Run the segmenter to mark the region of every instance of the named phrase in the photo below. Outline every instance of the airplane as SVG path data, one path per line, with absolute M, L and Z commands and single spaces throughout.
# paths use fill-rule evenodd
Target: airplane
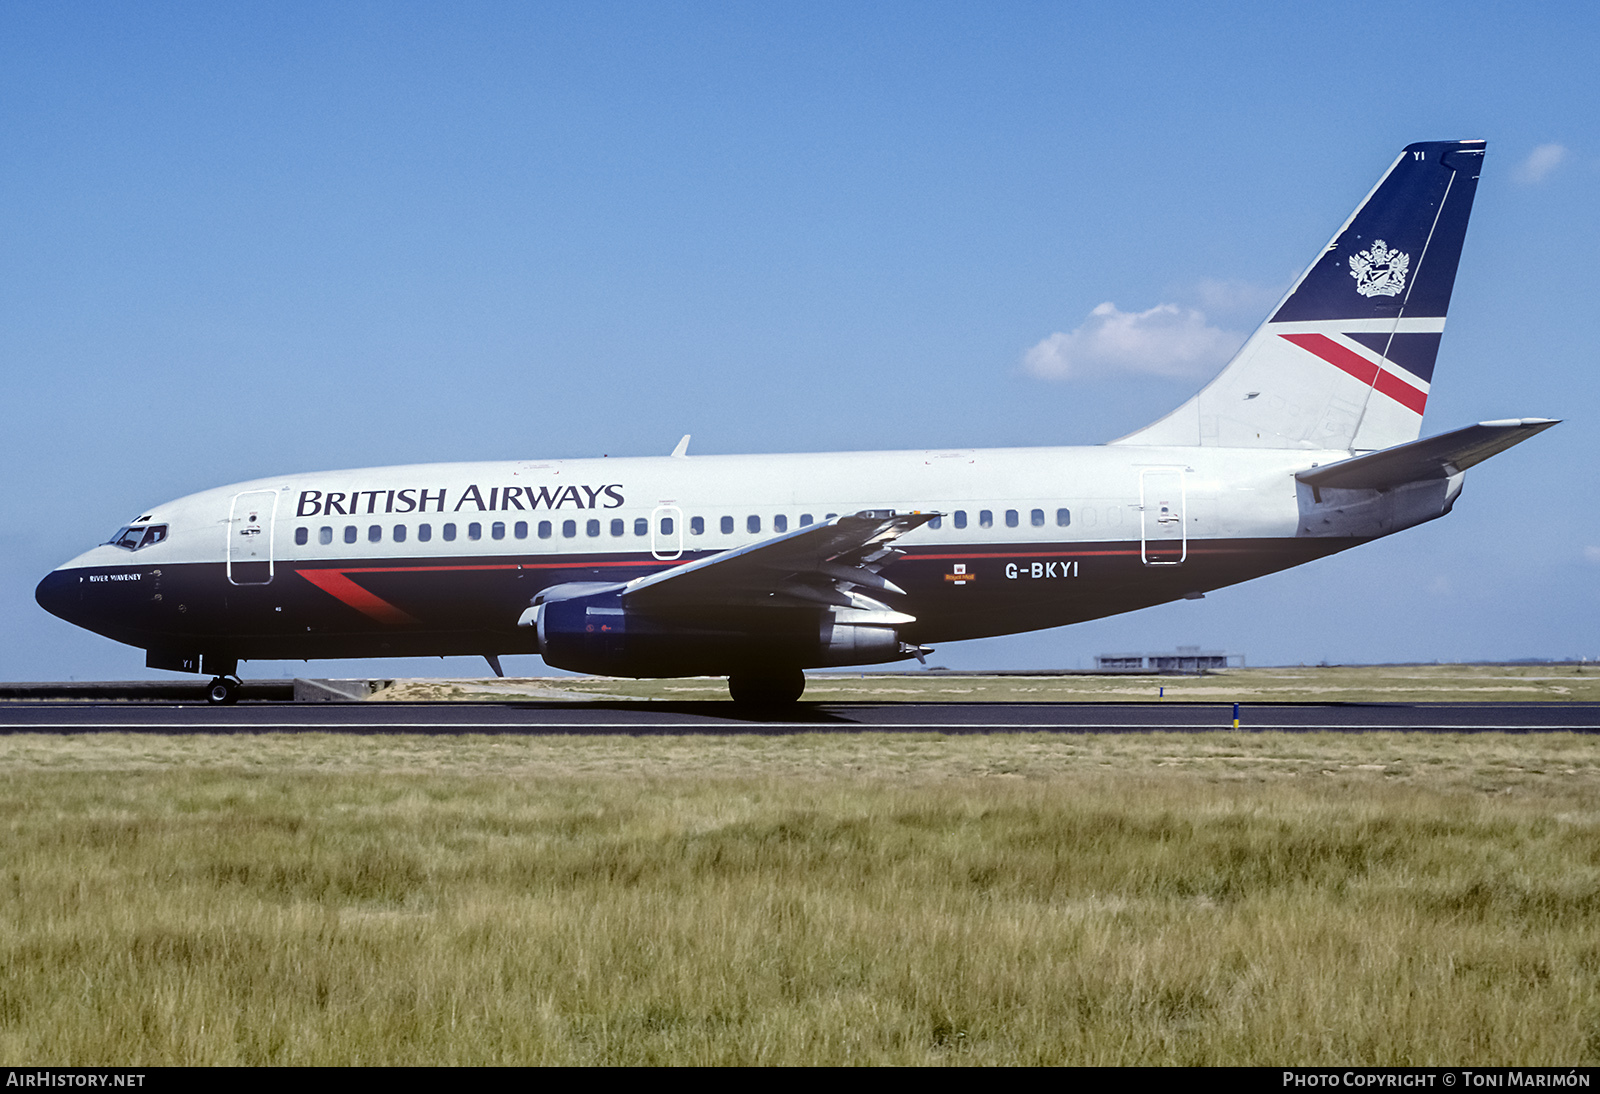
M 616 677 L 727 676 L 733 700 L 761 707 L 798 701 L 806 669 L 923 659 L 932 644 L 1055 627 L 1190 597 L 1320 558 L 1449 514 L 1469 468 L 1557 423 L 1540 417 L 1490 421 L 1418 439 L 1486 143 L 1476 140 L 1409 144 L 1230 362 L 1194 397 L 1160 420 L 1101 446 L 691 457 L 686 435 L 669 457 L 428 464 L 284 475 L 227 485 L 152 507 L 39 582 L 36 601 L 55 616 L 147 652 L 148 667 L 212 675 L 210 701 L 236 701 L 240 660 L 479 655 L 501 676 L 500 655 L 536 653 L 555 668 Z

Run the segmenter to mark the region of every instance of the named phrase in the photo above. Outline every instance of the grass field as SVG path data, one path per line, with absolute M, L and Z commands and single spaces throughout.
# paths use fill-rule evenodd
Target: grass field
M 1600 745 L 1589 735 L 1149 734 L 572 737 L 15 735 L 0 737 L 0 1058 L 17 1063 L 1008 1063 L 1595 1064 L 1600 1048 Z
M 1600 701 L 1600 664 L 1481 665 L 1331 666 L 1236 669 L 1200 676 L 955 676 L 929 672 L 809 675 L 806 701 L 1028 702 L 1418 702 L 1467 701 Z M 372 697 L 377 701 L 436 700 L 575 699 L 726 700 L 727 688 L 723 678 L 649 680 L 555 677 L 505 680 L 404 680 Z

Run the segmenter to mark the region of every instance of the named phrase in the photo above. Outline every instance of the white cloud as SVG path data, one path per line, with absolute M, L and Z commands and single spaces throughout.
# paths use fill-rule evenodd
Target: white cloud
M 1082 324 L 1070 333 L 1054 333 L 1025 352 L 1023 363 L 1025 372 L 1044 379 L 1067 379 L 1099 374 L 1150 374 L 1175 377 L 1207 374 L 1226 362 L 1243 341 L 1243 335 L 1209 326 L 1202 311 L 1165 303 L 1140 313 L 1121 312 L 1111 301 L 1097 306 Z
M 1546 143 L 1536 147 L 1516 170 L 1516 181 L 1529 185 L 1541 182 L 1560 166 L 1568 156 L 1568 149 L 1559 143 Z

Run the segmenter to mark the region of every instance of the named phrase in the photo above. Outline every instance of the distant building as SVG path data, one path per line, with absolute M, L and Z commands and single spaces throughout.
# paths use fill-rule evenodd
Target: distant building
M 1122 653 L 1098 655 L 1095 660 L 1097 671 L 1132 671 L 1198 673 L 1207 670 L 1245 667 L 1244 654 L 1231 654 L 1224 651 L 1202 650 L 1197 646 L 1179 646 L 1173 653 Z
M 1132 671 L 1142 671 L 1145 666 L 1145 654 L 1103 654 L 1096 657 L 1096 669 L 1103 670 Z

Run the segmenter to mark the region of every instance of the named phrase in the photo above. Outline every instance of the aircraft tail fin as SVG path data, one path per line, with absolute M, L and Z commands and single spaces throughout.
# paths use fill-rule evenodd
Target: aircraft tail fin
M 1272 313 L 1221 372 L 1199 394 L 1168 416 L 1112 443 L 1118 444 L 1376 450 L 1417 440 L 1485 149 L 1484 140 L 1416 143 L 1407 147 Z

